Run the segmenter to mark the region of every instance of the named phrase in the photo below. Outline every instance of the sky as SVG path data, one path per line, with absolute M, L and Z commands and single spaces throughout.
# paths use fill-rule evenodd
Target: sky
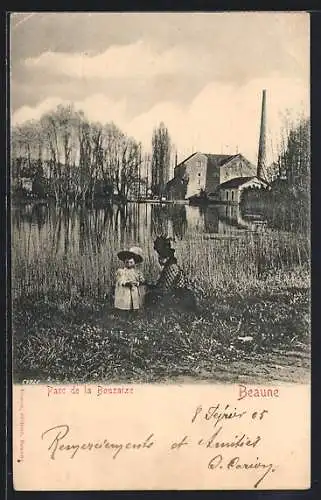
M 269 13 L 17 13 L 11 15 L 11 108 L 13 125 L 36 119 L 59 104 L 73 102 L 77 109 L 82 109 L 90 120 L 104 122 L 114 121 L 123 131 L 141 141 L 146 152 L 150 150 L 153 129 L 162 121 L 167 126 L 180 161 L 193 152 L 233 154 L 238 151 L 255 163 L 257 158 L 262 90 L 267 89 L 267 141 L 268 159 L 275 157 L 285 125 L 302 114 L 309 116 L 309 16 L 304 13 Z

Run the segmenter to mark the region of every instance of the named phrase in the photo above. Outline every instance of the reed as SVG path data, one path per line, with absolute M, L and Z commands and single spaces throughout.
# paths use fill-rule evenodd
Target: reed
M 185 271 L 191 286 L 208 296 L 231 290 L 245 291 L 270 276 L 283 274 L 285 280 L 295 268 L 308 277 L 309 271 L 310 245 L 307 238 L 297 234 L 277 232 L 258 234 L 246 233 L 234 239 L 211 239 L 198 235 L 190 235 L 185 240 L 174 242 L 179 263 Z M 72 251 L 65 254 L 55 253 L 47 241 L 41 242 L 30 251 L 30 243 L 27 239 L 18 246 L 12 248 L 12 295 L 14 299 L 26 297 L 44 298 L 48 300 L 53 296 L 59 296 L 65 299 L 71 299 L 75 296 L 102 299 L 110 294 L 114 281 L 115 271 L 120 264 L 117 258 L 119 243 L 115 240 L 111 240 L 98 251 L 90 251 L 82 252 Z M 152 242 L 146 242 L 145 253 L 146 257 L 142 267 L 148 281 L 155 281 L 160 270 L 157 261 L 157 257 L 152 248 Z

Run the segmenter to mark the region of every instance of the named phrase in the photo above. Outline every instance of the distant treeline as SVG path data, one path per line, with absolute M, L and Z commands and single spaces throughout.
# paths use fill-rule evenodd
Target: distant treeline
M 11 153 L 12 175 L 14 194 L 20 196 L 31 190 L 23 185 L 22 179 L 26 178 L 32 181 L 32 192 L 38 196 L 43 195 L 53 197 L 56 202 L 65 201 L 81 202 L 95 197 L 99 193 L 108 196 L 112 194 L 122 199 L 127 199 L 129 193 L 142 189 L 146 191 L 148 182 L 157 193 L 161 188 L 158 183 L 164 183 L 164 172 L 168 170 L 170 150 L 170 139 L 166 127 L 162 124 L 153 131 L 152 179 L 148 179 L 146 164 L 148 159 L 143 157 L 141 144 L 124 133 L 112 122 L 105 124 L 90 122 L 81 111 L 76 111 L 72 105 L 64 106 L 60 105 L 54 110 L 45 114 L 38 120 L 30 121 L 12 128 Z

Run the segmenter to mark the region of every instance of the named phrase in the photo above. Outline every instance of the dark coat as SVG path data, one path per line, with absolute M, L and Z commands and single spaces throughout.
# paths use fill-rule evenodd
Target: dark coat
M 146 305 L 155 305 L 166 308 L 171 308 L 191 310 L 196 310 L 196 301 L 193 292 L 188 289 L 186 278 L 182 269 L 178 266 L 176 258 L 173 257 L 167 261 L 162 270 L 156 285 L 150 288 L 146 296 Z

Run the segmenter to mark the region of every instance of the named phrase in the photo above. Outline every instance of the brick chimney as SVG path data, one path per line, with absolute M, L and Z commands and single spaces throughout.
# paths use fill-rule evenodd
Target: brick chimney
M 257 171 L 257 178 L 264 178 L 264 170 L 266 159 L 266 90 L 264 89 L 262 93 L 262 106 L 261 117 L 260 134 L 258 154 Z

